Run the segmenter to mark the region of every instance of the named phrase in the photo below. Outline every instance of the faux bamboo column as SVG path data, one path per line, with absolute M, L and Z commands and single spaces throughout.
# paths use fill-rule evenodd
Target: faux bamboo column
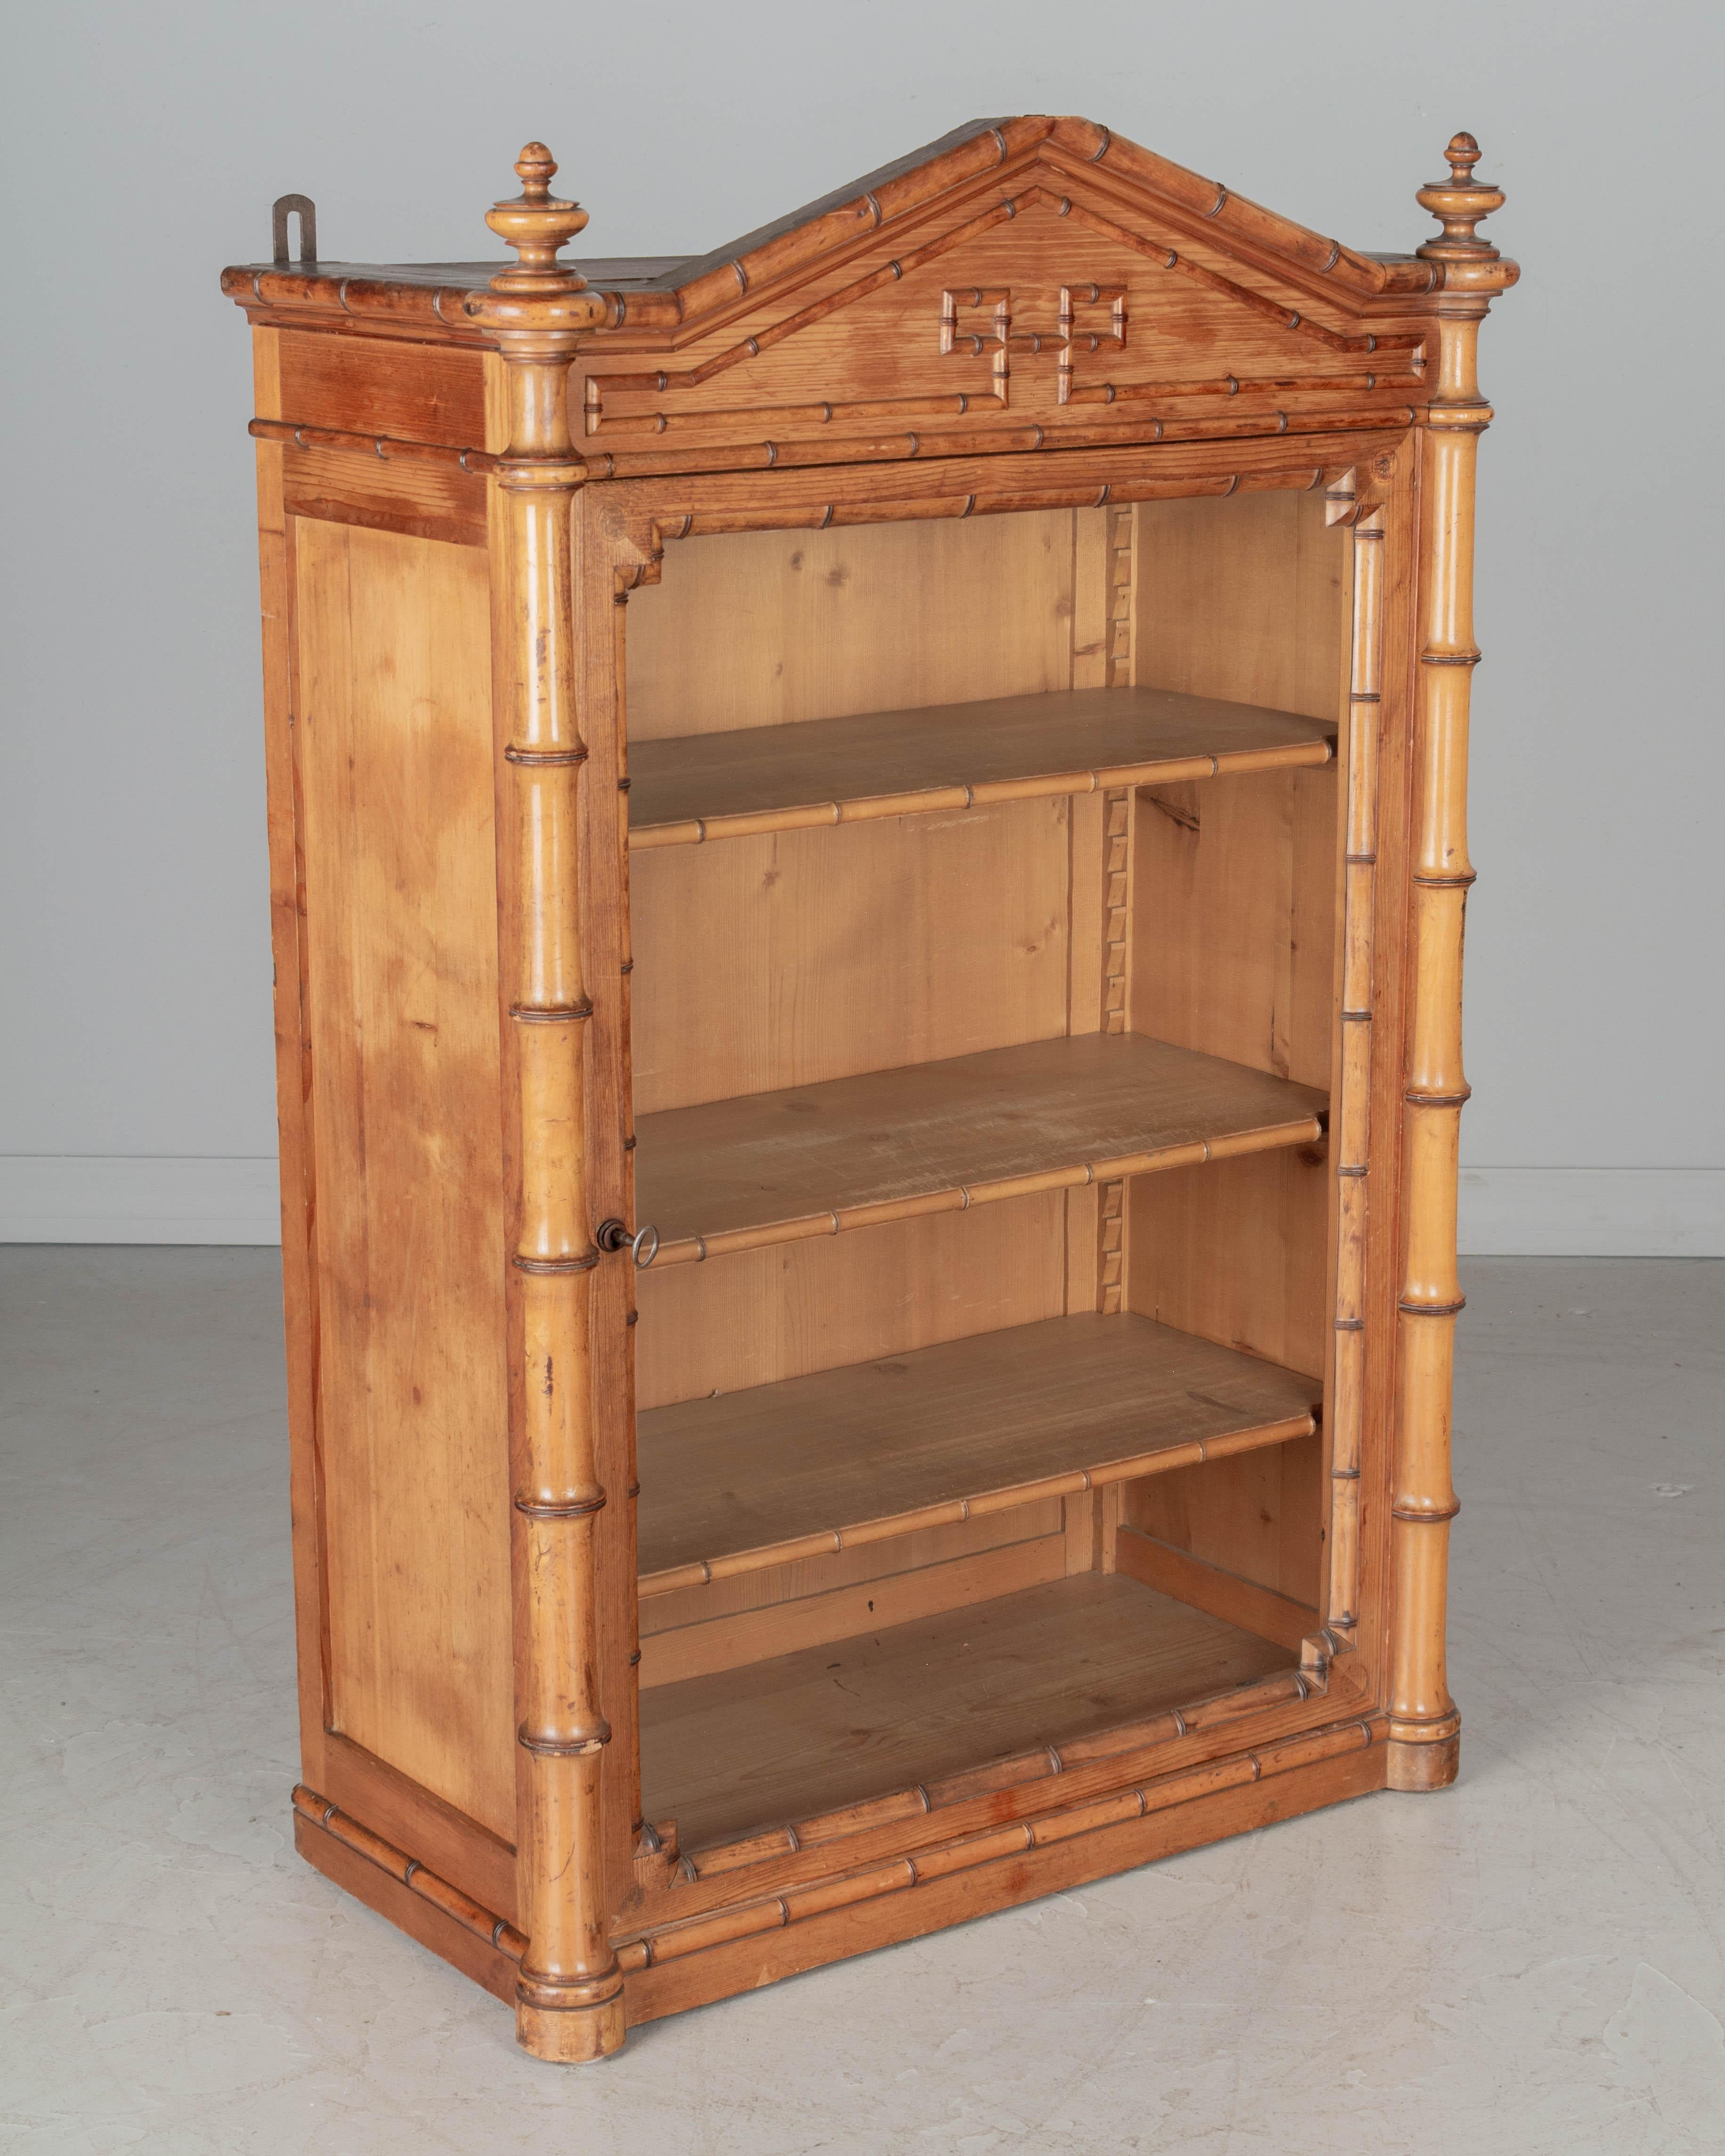
M 1404 1103 L 1403 1150 L 1407 1227 L 1399 1323 L 1399 1425 L 1393 1522 L 1394 1589 L 1388 1782 L 1392 1788 L 1426 1790 L 1454 1780 L 1459 1759 L 1459 1717 L 1446 1684 L 1445 1648 L 1448 1528 L 1457 1507 L 1450 1474 L 1454 1321 L 1462 1305 L 1455 1261 L 1460 1110 L 1469 1095 L 1461 1062 L 1461 1000 L 1464 907 L 1474 873 L 1466 854 L 1466 793 L 1471 674 L 1480 656 L 1472 637 L 1473 514 L 1476 440 L 1492 416 L 1476 386 L 1476 334 L 1491 295 L 1514 283 L 1518 270 L 1474 234 L 1477 221 L 1503 203 L 1502 192 L 1471 178 L 1479 146 L 1464 133 L 1449 144 L 1450 179 L 1421 190 L 1417 199 L 1443 222 L 1443 235 L 1418 251 L 1441 270 L 1438 377 L 1425 420 L 1420 539 L 1420 659 L 1413 895 L 1415 971 Z
M 566 383 L 578 335 L 602 317 L 603 306 L 557 253 L 588 221 L 579 207 L 549 196 L 556 165 L 542 144 L 529 143 L 516 165 L 524 193 L 491 209 L 486 221 L 519 254 L 465 310 L 495 340 L 507 371 L 511 440 L 497 470 L 499 514 L 506 524 L 493 556 L 508 587 L 493 612 L 506 639 L 495 670 L 504 697 L 500 837 L 515 833 L 514 873 L 501 877 L 501 939 L 520 1101 L 519 1173 L 514 1209 L 517 1380 L 516 1593 L 525 1771 L 519 1778 L 519 1923 L 527 1939 L 516 1990 L 518 2041 L 538 2057 L 574 2063 L 612 2053 L 623 2043 L 622 1975 L 611 1947 L 601 1838 L 600 1753 L 610 1734 L 598 1701 L 594 1534 L 607 1495 L 597 1481 L 590 1367 L 592 1273 L 598 1262 L 587 1193 L 584 1125 L 586 1025 L 577 859 L 578 788 L 586 752 L 578 723 L 571 509 L 586 473 L 569 438 Z
M 1358 1625 L 1362 1445 L 1364 1414 L 1366 1263 L 1374 992 L 1378 747 L 1382 681 L 1384 516 L 1374 507 L 1358 517 L 1354 528 L 1353 600 L 1347 740 L 1340 1086 L 1331 1132 L 1338 1214 L 1334 1324 L 1334 1375 L 1330 1414 L 1331 1494 L 1328 1591 L 1324 1623 L 1334 1633 L 1351 1635 Z

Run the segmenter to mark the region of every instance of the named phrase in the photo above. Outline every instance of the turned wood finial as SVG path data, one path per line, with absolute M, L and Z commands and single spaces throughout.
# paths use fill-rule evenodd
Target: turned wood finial
M 1497 251 L 1489 242 L 1476 237 L 1475 228 L 1484 217 L 1502 206 L 1506 198 L 1502 189 L 1473 178 L 1473 168 L 1481 154 L 1475 137 L 1463 131 L 1452 136 L 1445 153 L 1451 171 L 1447 181 L 1431 183 L 1418 191 L 1417 201 L 1442 223 L 1442 234 L 1417 249 L 1420 257 L 1429 259 L 1497 259 Z
M 520 197 L 499 201 L 486 215 L 486 223 L 517 252 L 517 264 L 492 277 L 491 290 L 525 295 L 545 295 L 582 290 L 586 282 L 575 270 L 557 260 L 559 249 L 588 224 L 588 214 L 578 203 L 552 197 L 548 187 L 558 167 L 545 144 L 531 141 L 523 146 L 514 168 L 524 185 Z

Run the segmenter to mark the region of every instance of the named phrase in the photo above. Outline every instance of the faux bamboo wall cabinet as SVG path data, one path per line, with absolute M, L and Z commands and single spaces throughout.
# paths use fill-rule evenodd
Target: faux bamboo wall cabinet
M 978 122 L 709 257 L 566 264 L 559 251 L 587 223 L 535 143 L 488 221 L 516 263 L 382 269 L 316 260 L 308 203 L 278 203 L 276 261 L 223 275 L 254 327 L 303 1781 L 292 1797 L 303 1855 L 515 2008 L 522 2044 L 558 2061 L 614 2052 L 629 2025 L 1373 1789 L 1435 1789 L 1456 1773 L 1458 1722 L 1444 1666 L 1462 906 L 1471 876 L 1464 833 L 1478 322 L 1517 273 L 1475 229 L 1502 203 L 1464 134 L 1420 202 L 1444 228 L 1412 257 L 1353 254 L 1081 120 Z

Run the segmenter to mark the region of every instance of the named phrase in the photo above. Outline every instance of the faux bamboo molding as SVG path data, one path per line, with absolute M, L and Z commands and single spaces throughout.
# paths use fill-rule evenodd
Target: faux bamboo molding
M 1328 1421 L 1331 1487 L 1327 1622 L 1337 1634 L 1351 1635 L 1358 1620 L 1360 1490 L 1365 1376 L 1365 1264 L 1370 1146 L 1369 1115 L 1373 1062 L 1378 744 L 1383 672 L 1382 569 L 1384 532 L 1382 511 L 1364 507 L 1349 485 L 1345 506 L 1353 522 L 1354 574 L 1343 840 L 1340 1069 L 1331 1127 L 1337 1219 L 1332 1380 Z
M 1171 415 L 1101 429 L 1065 429 L 1052 438 L 1040 426 L 945 432 L 927 429 L 893 435 L 838 436 L 809 443 L 776 440 L 750 447 L 697 448 L 686 452 L 598 452 L 584 460 L 590 480 L 847 463 L 927 460 L 952 454 L 1004 456 L 1107 444 L 1126 449 L 1258 434 L 1299 438 L 1358 425 L 1396 430 L 1410 423 L 1412 408 L 1373 408 L 1363 411 L 1345 408 L 1270 413 L 1259 424 L 1242 416 L 1228 419 Z M 477 447 L 419 442 L 408 439 L 259 416 L 248 428 L 256 438 L 279 440 L 300 449 L 322 448 L 388 460 L 413 460 L 447 465 L 478 475 L 494 469 L 495 458 Z M 1137 495 L 1117 488 L 1109 497 L 1128 505 Z M 954 416 L 964 416 L 965 399 L 955 401 Z
M 1425 295 L 1442 287 L 1442 270 L 1429 259 L 1364 255 L 1313 232 L 1085 119 L 1029 116 L 971 124 L 859 182 L 855 196 L 770 228 L 747 247 L 677 262 L 644 287 L 600 291 L 606 326 L 691 331 L 703 318 L 735 310 L 741 298 L 805 274 L 896 221 L 907 224 L 962 190 L 997 189 L 1006 173 L 1044 161 L 1054 170 L 1111 183 L 1117 177 L 1154 198 L 1162 211 L 1189 234 L 1213 234 L 1223 247 L 1321 295 L 1329 288 L 1357 302 Z M 485 274 L 336 274 L 344 265 L 237 266 L 223 273 L 223 290 L 244 305 L 290 312 L 325 311 L 352 324 L 460 332 L 464 300 Z
M 510 443 L 496 468 L 508 644 L 497 656 L 506 701 L 498 778 L 501 828 L 518 834 L 512 907 L 501 927 L 519 1094 L 520 1158 L 514 1263 L 518 1388 L 517 1602 L 526 1628 L 520 1742 L 528 1761 L 520 1781 L 521 1902 L 527 1937 L 516 1994 L 518 2040 L 539 2057 L 576 2062 L 615 2051 L 624 2040 L 621 1974 L 611 1949 L 601 1837 L 599 1753 L 611 1734 L 597 1698 L 594 1517 L 607 1500 L 596 1479 L 590 1369 L 591 1272 L 598 1262 L 586 1191 L 584 1118 L 585 1026 L 593 1009 L 583 986 L 577 845 L 582 744 L 577 706 L 580 658 L 574 634 L 571 507 L 585 474 L 568 434 L 566 380 L 578 334 L 599 317 L 598 304 L 557 253 L 588 221 L 578 205 L 550 197 L 556 164 L 542 144 L 528 143 L 516 165 L 523 194 L 495 206 L 486 220 L 518 255 L 465 311 L 495 337 L 506 368 Z
M 703 1884 L 898 1825 L 963 1810 L 968 1827 L 978 1805 L 986 1805 L 991 1825 L 1047 1810 L 1046 1784 L 1059 1781 L 1071 1807 L 1085 1804 L 1117 1778 L 1160 1779 L 1215 1763 L 1210 1757 L 1194 1763 L 1189 1757 L 1190 1743 L 1276 1709 L 1292 1707 L 1327 1694 L 1331 1665 L 1314 1654 L 1308 1666 L 1229 1689 L 1188 1705 L 1058 1744 L 1042 1744 L 945 1777 L 915 1784 L 836 1810 L 798 1819 L 746 1837 L 685 1853 L 679 1859 L 676 1875 L 684 1886 Z M 928 1836 L 920 1834 L 909 1855 L 919 1861 Z M 1187 1747 L 1188 1755 L 1173 1765 L 1167 1755 L 1175 1746 Z
M 1336 471 L 1383 450 L 1383 436 L 1375 431 L 1346 429 L 1297 440 L 1271 438 L 1236 444 L 1219 470 L 1213 450 L 1182 443 L 1140 448 L 1064 448 L 1058 459 L 1031 452 L 977 455 L 968 436 L 961 454 L 923 465 L 882 462 L 880 469 L 857 472 L 790 471 L 740 495 L 733 475 L 686 475 L 674 493 L 638 480 L 616 491 L 619 522 L 639 504 L 647 557 L 661 555 L 666 541 L 758 531 L 824 530 L 863 524 L 972 517 L 1050 508 L 1097 508 L 1158 501 L 1224 497 L 1247 491 L 1322 491 Z M 602 475 L 604 459 L 588 460 L 588 481 Z M 850 480 L 843 493 L 833 483 Z
M 619 1952 L 624 1968 L 632 1972 L 824 1912 L 919 1886 L 978 1865 L 1086 1835 L 1233 1786 L 1253 1783 L 1344 1752 L 1369 1748 L 1380 1738 L 1380 1725 L 1362 1719 L 1334 1724 L 1277 1744 L 1233 1754 L 1199 1767 L 1145 1782 L 1066 1809 L 1037 1815 L 857 1871 L 726 1907 L 711 1914 L 673 1922 L 624 1943 Z M 1029 1761 L 1002 1763 L 1016 1778 Z
M 708 1914 L 674 1920 L 619 1939 L 615 1956 L 620 1978 L 745 1937 L 942 1879 L 1004 1856 L 1065 1842 L 1227 1789 L 1255 1783 L 1381 1742 L 1381 1724 L 1363 1718 L 1332 1723 L 1304 1734 L 1224 1757 L 1085 1801 L 918 1849 L 916 1854 L 726 1906 Z M 304 1820 L 414 1893 L 477 1939 L 520 1964 L 528 1945 L 521 1933 L 304 1785 L 293 1791 L 294 1810 Z M 898 1800 L 888 1799 L 869 1809 L 884 1815 Z
M 1416 1790 L 1445 1785 L 1457 1772 L 1459 1717 L 1447 1686 L 1445 1648 L 1449 1524 L 1457 1508 L 1449 1468 L 1454 1323 L 1462 1302 L 1455 1265 L 1460 1109 L 1467 1095 L 1461 1052 L 1461 977 L 1466 892 L 1474 880 L 1466 837 L 1466 750 L 1471 670 L 1480 656 L 1472 638 L 1473 515 L 1477 439 L 1492 414 L 1478 392 L 1477 331 L 1491 297 L 1515 283 L 1519 270 L 1475 233 L 1479 219 L 1502 205 L 1503 193 L 1472 179 L 1479 146 L 1461 133 L 1449 145 L 1450 180 L 1421 189 L 1419 200 L 1444 223 L 1443 235 L 1419 251 L 1443 269 L 1437 387 L 1422 431 L 1417 793 L 1413 892 L 1415 972 L 1403 1118 L 1408 1224 L 1399 1323 L 1399 1399 L 1394 1523 L 1394 1605 L 1389 1779 L 1391 1787 Z
M 520 1964 L 528 1943 L 524 1935 L 506 1921 L 340 1810 L 331 1801 L 302 1784 L 295 1787 L 290 1800 L 295 1814 L 382 1870 L 486 1944 Z
M 631 852 L 923 814 L 951 813 L 1008 801 L 1076 796 L 1099 791 L 1109 793 L 1110 832 L 1126 788 L 1271 770 L 1320 766 L 1331 761 L 1335 752 L 1326 741 L 1237 751 L 908 791 L 692 819 L 631 829 L 627 841 Z
M 998 198 L 978 214 L 746 337 L 689 370 L 590 376 L 585 422 L 589 436 L 620 424 L 604 416 L 605 395 L 692 391 L 966 244 L 1038 207 L 1047 208 L 1166 270 L 1225 296 L 1236 305 L 1335 352 L 1384 355 L 1403 364 L 1343 377 L 1319 375 L 1243 380 L 1232 375 L 1117 386 L 1106 381 L 1075 387 L 1072 377 L 1075 344 L 1070 288 L 1060 293 L 1060 323 L 1045 332 L 1014 331 L 1010 290 L 947 291 L 939 317 L 941 352 L 986 359 L 990 372 L 973 395 L 1008 406 L 1012 352 L 1058 352 L 1060 403 L 1168 403 L 1194 397 L 1336 392 L 1419 384 L 1420 337 L 1340 334 L 1185 256 L 1163 239 L 1143 235 L 1055 190 L 1036 185 Z M 1083 340 L 1092 349 L 1125 346 L 1124 292 L 1119 288 L 1091 288 L 1111 311 L 1111 329 Z M 824 398 L 797 414 L 814 422 L 874 415 L 880 405 L 849 408 Z M 687 427 L 786 417 L 713 409 L 676 414 Z M 674 415 L 655 409 L 619 423 L 633 430 L 663 434 L 674 423 Z M 891 399 L 922 414 L 931 399 Z M 969 399 L 961 394 L 957 409 L 965 411 Z
M 829 1810 L 802 1811 L 771 1828 L 691 1845 L 674 1821 L 660 1821 L 660 1834 L 684 1845 L 641 1914 L 644 1928 L 728 1907 L 737 1898 L 773 1893 L 828 1876 L 835 1866 L 857 1870 L 919 1854 L 929 1846 L 1056 1809 L 1074 1809 L 1123 1786 L 1212 1765 L 1233 1753 L 1247 1729 L 1253 1746 L 1280 1744 L 1347 1717 L 1379 1714 L 1360 1660 L 1321 1633 L 1301 1645 L 1300 1666 L 1208 1693 L 1178 1709 L 1149 1712 L 1058 1743 L 1035 1743 L 958 1772 L 903 1784 L 875 1797 Z
M 1338 434 L 1399 434 L 1414 421 L 1414 404 L 1351 403 L 1343 398 L 1325 406 L 1229 413 L 1151 416 L 1108 425 L 1063 425 L 1056 434 L 1037 424 L 899 429 L 858 436 L 776 439 L 758 443 L 634 451 L 594 451 L 586 461 L 593 480 L 691 476 L 726 471 L 822 468 L 848 464 L 937 463 L 956 457 L 1003 458 L 1012 454 L 1045 456 L 1091 449 L 1111 455 L 1183 444 L 1283 439 L 1297 447 Z M 1076 499 L 1074 506 L 1155 498 L 1124 479 Z M 1001 505 L 979 492 L 977 513 Z M 850 509 L 842 502 L 833 505 L 836 519 L 844 521 Z
M 247 429 L 254 439 L 279 442 L 300 449 L 322 448 L 376 457 L 378 461 L 404 460 L 448 465 L 477 475 L 492 472 L 499 459 L 481 449 L 428 444 L 382 434 L 373 435 L 265 418 L 254 418 Z
M 660 1269 L 780 1244 L 823 1237 L 909 1219 L 1001 1202 L 1049 1190 L 1085 1187 L 1138 1175 L 1317 1142 L 1325 1135 L 1326 1122 L 1320 1116 L 1304 1116 L 1271 1127 L 1091 1161 L 1081 1161 L 1004 1179 L 950 1185 L 906 1198 L 833 1209 L 792 1219 L 666 1240 L 660 1245 L 655 1263 Z

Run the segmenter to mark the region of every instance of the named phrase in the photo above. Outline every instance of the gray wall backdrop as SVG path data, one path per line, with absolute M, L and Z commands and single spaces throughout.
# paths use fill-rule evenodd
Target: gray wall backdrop
M 1474 775 L 1475 895 L 1469 917 L 1464 1245 L 1503 1250 L 1724 1250 L 1718 799 L 1725 770 L 1717 669 L 1720 280 L 1715 270 L 1721 11 L 1667 0 L 1340 4 L 891 0 L 848 9 L 769 0 L 637 8 L 299 0 L 294 7 L 96 2 L 27 12 L 8 33 L 6 136 L 13 294 L 6 410 L 5 611 L 0 1234 L 16 1239 L 251 1241 L 274 1239 L 273 1110 L 247 333 L 216 283 L 223 264 L 267 254 L 270 201 L 290 188 L 316 198 L 325 255 L 374 260 L 470 258 L 495 251 L 480 219 L 528 135 L 548 139 L 593 220 L 582 245 L 598 254 L 706 249 L 978 113 L 1079 111 L 1356 247 L 1408 249 L 1433 229 L 1412 198 L 1455 128 L 1471 128 L 1510 203 L 1488 229 L 1525 271 L 1485 329 L 1482 377 L 1502 416 L 1482 444 Z

